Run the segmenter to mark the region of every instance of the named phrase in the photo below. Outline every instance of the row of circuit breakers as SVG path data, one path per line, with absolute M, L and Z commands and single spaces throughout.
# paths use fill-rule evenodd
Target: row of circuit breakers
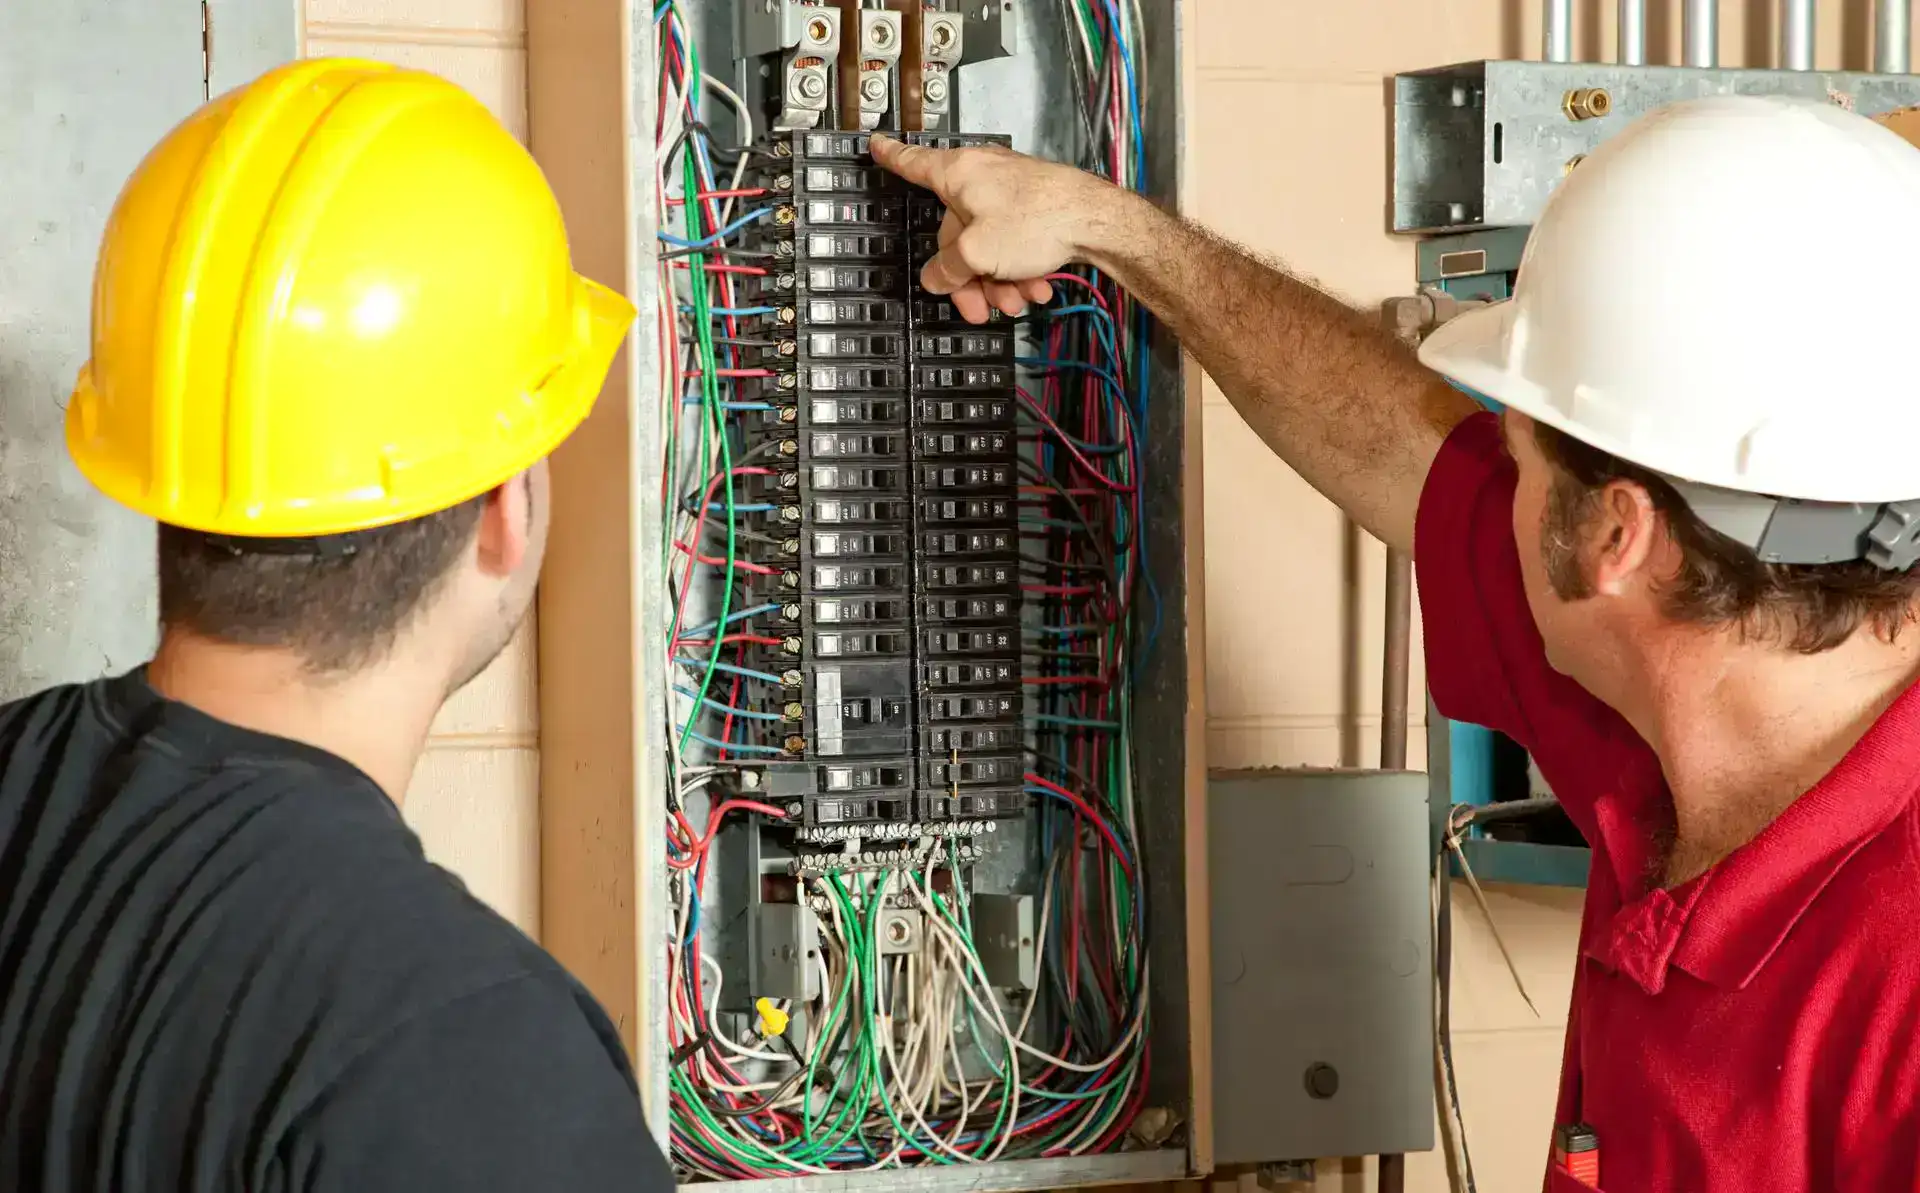
M 767 506 L 749 557 L 770 571 L 745 573 L 749 599 L 780 605 L 781 644 L 753 646 L 758 667 L 781 674 L 779 719 L 749 725 L 786 753 L 751 778 L 761 797 L 787 810 L 800 873 L 896 864 L 918 843 L 977 857 L 979 835 L 1025 808 L 1013 330 L 1007 322 L 968 325 L 948 301 L 920 290 L 919 269 L 935 250 L 943 208 L 938 199 L 873 165 L 861 132 L 796 132 L 778 143 L 750 185 L 767 189 L 775 208 L 747 237 L 745 247 L 767 266 L 756 305 L 774 309 L 753 332 L 767 377 L 742 385 L 742 403 L 769 407 L 741 415 L 748 454 L 773 461 L 743 479 L 746 503 Z M 915 132 L 907 141 L 942 147 L 1009 142 L 1004 136 Z

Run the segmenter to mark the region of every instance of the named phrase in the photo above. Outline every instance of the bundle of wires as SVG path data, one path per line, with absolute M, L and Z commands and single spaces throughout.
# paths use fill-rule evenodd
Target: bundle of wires
M 1147 318 L 1111 281 L 1089 271 L 1055 275 L 1059 300 L 1031 318 L 1022 390 L 1021 513 L 1030 766 L 1025 782 L 1038 816 L 1038 990 L 996 991 L 974 943 L 969 872 L 953 844 L 894 869 L 802 879 L 796 892 L 819 913 L 821 952 L 807 960 L 811 998 L 763 1006 L 755 1031 L 722 1016 L 722 970 L 704 943 L 713 845 L 731 816 L 784 817 L 784 809 L 746 798 L 739 770 L 786 753 L 762 734 L 783 677 L 750 664 L 753 649 L 780 642 L 779 605 L 754 596 L 756 529 L 774 509 L 751 495 L 770 462 L 746 447 L 739 420 L 770 408 L 738 397 L 736 383 L 758 376 L 754 321 L 772 309 L 735 301 L 740 282 L 765 273 L 763 258 L 737 247 L 739 234 L 770 211 L 762 192 L 740 185 L 757 147 L 747 105 L 703 69 L 681 0 L 666 0 L 654 12 L 660 61 L 656 202 L 664 216 L 659 269 L 663 528 L 658 563 L 668 578 L 671 763 L 667 848 L 676 913 L 668 956 L 671 1153 L 684 1176 L 733 1179 L 1081 1154 L 1117 1148 L 1145 1102 L 1148 1075 L 1146 921 L 1133 782 L 1130 697 L 1139 605 L 1148 605 L 1146 651 L 1158 622 L 1141 533 Z M 1138 0 L 1066 0 L 1076 31 L 1088 163 L 1130 188 L 1145 184 Z M 918 951 L 894 956 L 881 935 L 888 909 L 917 910 L 926 929 Z M 707 112 L 739 128 L 731 150 L 716 143 Z

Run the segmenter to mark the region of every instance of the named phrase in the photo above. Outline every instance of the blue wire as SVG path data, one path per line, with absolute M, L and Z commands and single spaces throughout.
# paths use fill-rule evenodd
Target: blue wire
M 756 720 L 773 721 L 780 721 L 785 718 L 780 714 L 744 709 L 729 705 L 710 697 L 700 698 L 697 691 L 681 685 L 674 685 L 673 690 L 690 698 L 700 699 L 703 705 L 723 713 Z
M 1090 362 L 1048 357 L 1016 357 L 1015 365 L 1044 370 L 1066 370 L 1090 372 L 1098 376 L 1105 385 L 1124 398 L 1125 388 L 1119 377 L 1109 369 Z
M 779 610 L 781 605 L 771 602 L 731 614 L 726 620 L 728 625 L 765 613 Z M 710 622 L 682 631 L 682 636 L 688 638 L 697 638 L 718 628 L 714 622 Z M 770 509 L 775 507 L 769 505 L 763 508 Z M 746 507 L 736 506 L 736 510 Z
M 1042 723 L 1111 731 L 1118 731 L 1121 727 L 1118 721 L 1096 720 L 1041 713 L 1033 715 L 1035 720 Z
M 771 306 L 755 306 L 753 307 L 710 307 L 709 312 L 714 315 L 739 317 L 775 314 L 778 308 Z M 679 308 L 684 312 L 693 313 L 692 305 L 682 303 Z
M 772 212 L 773 208 L 769 206 L 756 209 L 742 216 L 718 230 L 698 240 L 688 240 L 663 232 L 656 232 L 657 239 L 680 248 L 700 248 L 712 246 L 757 220 L 764 218 Z
M 771 673 L 745 668 L 722 662 L 713 662 L 710 666 L 719 671 L 775 684 L 785 683 L 780 676 Z M 680 664 L 704 668 L 709 665 L 709 660 L 696 658 L 677 657 L 673 661 Z
M 770 411 L 776 408 L 771 404 L 759 402 L 722 402 L 718 404 L 722 410 L 738 412 Z M 682 406 L 695 407 L 703 405 L 703 400 L 697 397 L 682 400 Z M 742 507 L 735 505 L 736 510 Z

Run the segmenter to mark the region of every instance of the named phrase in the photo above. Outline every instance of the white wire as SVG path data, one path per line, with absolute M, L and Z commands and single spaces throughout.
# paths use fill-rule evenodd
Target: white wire
M 739 157 L 728 189 L 739 190 L 751 154 L 744 152 L 754 143 L 754 125 L 751 110 L 739 94 L 718 78 L 703 72 L 700 80 L 706 88 L 718 92 L 735 110 L 739 119 L 742 133 L 740 144 L 743 151 Z M 718 223 L 723 227 L 730 223 L 735 200 L 730 197 L 724 201 L 719 214 Z

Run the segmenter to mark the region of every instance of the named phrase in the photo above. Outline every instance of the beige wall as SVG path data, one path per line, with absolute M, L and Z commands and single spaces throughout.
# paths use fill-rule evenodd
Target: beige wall
M 406 817 L 421 835 L 430 855 L 462 876 L 472 890 L 537 939 L 539 925 L 538 754 L 534 635 L 529 623 L 501 658 L 442 711 L 404 807 Z M 387 60 L 441 74 L 469 88 L 524 140 L 526 129 L 526 62 L 524 12 L 521 0 L 306 0 L 304 50 L 311 55 L 348 55 Z
M 1529 0 L 1187 0 L 1191 214 L 1365 307 L 1412 289 L 1413 246 L 1386 233 L 1388 115 L 1383 79 L 1397 71 L 1490 57 L 1538 57 L 1542 4 Z M 1382 558 L 1370 539 L 1359 567 L 1360 691 L 1343 684 L 1342 631 L 1353 615 L 1345 581 L 1347 528 L 1339 514 L 1270 453 L 1211 386 L 1205 411 L 1210 764 L 1217 766 L 1328 764 L 1377 761 Z M 1493 913 L 1541 1013 L 1537 1019 L 1516 992 L 1483 921 L 1464 897 L 1456 898 L 1455 1022 L 1458 1076 L 1480 1190 L 1491 1193 L 1538 1189 L 1551 1121 L 1578 920 L 1579 891 L 1511 889 L 1491 893 Z M 1867 2 L 1823 0 L 1817 52 L 1820 67 L 1867 68 L 1872 14 Z M 1722 0 L 1721 63 L 1771 65 L 1773 3 Z M 1598 61 L 1613 54 L 1614 5 L 1577 0 L 1576 57 Z M 1679 54 L 1679 0 L 1649 0 L 1651 61 L 1676 62 Z M 1408 1158 L 1409 1189 L 1446 1189 L 1437 1152 Z M 1371 1174 L 1323 1164 L 1321 1188 L 1371 1188 Z M 1414 725 L 1409 750 L 1419 757 L 1423 726 Z

